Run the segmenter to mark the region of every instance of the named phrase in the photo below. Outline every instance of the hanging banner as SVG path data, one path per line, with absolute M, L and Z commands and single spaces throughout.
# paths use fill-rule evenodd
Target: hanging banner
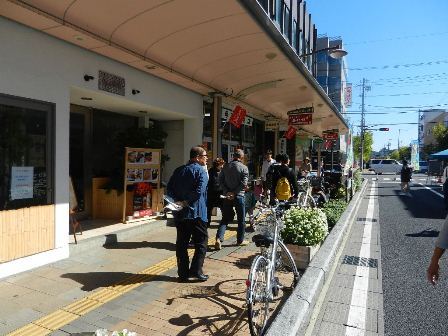
M 352 85 L 351 83 L 347 83 L 344 90 L 344 105 L 347 107 L 351 107 L 352 105 Z
M 237 128 L 240 128 L 242 124 L 245 119 L 247 112 L 245 109 L 238 105 L 236 105 L 230 117 L 229 122 Z
M 222 119 L 225 121 L 229 121 L 230 117 L 232 113 L 232 111 L 227 109 L 223 109 L 222 112 Z M 251 117 L 246 115 L 245 119 L 244 117 L 243 125 L 252 127 L 251 126 L 253 125 L 253 118 Z
M 411 143 L 411 165 L 413 168 L 413 169 L 417 171 L 420 170 L 419 163 L 419 155 L 418 140 L 412 140 Z
M 295 127 L 291 126 L 290 125 L 284 136 L 286 139 L 291 140 L 295 135 L 297 131 L 297 129 Z
M 290 114 L 288 118 L 288 125 L 296 126 L 301 125 L 308 125 L 312 124 L 312 113 L 303 113 L 301 114 Z

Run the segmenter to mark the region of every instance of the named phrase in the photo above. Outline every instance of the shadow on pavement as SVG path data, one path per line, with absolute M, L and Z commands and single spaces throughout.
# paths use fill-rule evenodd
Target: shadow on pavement
M 106 244 L 103 245 L 104 248 L 109 249 L 128 249 L 149 248 L 153 248 L 166 250 L 171 251 L 175 251 L 176 249 L 175 244 L 171 242 L 154 242 L 143 241 L 139 242 L 117 242 Z
M 431 238 L 438 237 L 439 233 L 439 231 L 430 229 L 427 229 L 420 232 L 415 233 L 407 234 L 404 236 L 413 237 L 427 237 Z
M 68 278 L 82 284 L 81 290 L 86 291 L 91 291 L 103 287 L 108 287 L 116 285 L 120 282 L 122 286 L 124 283 L 125 285 L 145 282 L 159 281 L 170 282 L 176 282 L 178 281 L 177 277 L 172 277 L 164 275 L 160 275 L 138 274 L 126 272 L 89 272 L 87 273 L 68 273 L 60 275 L 63 278 Z

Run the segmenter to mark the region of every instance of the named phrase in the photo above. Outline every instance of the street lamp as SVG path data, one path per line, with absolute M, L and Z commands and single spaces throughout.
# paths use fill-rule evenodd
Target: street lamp
M 309 53 L 301 54 L 300 57 L 305 57 L 316 54 L 316 53 L 324 51 L 329 51 L 329 56 L 336 59 L 340 59 L 348 54 L 348 52 L 343 49 L 342 49 L 340 45 L 335 45 L 337 46 L 334 46 L 317 50 L 314 51 Z

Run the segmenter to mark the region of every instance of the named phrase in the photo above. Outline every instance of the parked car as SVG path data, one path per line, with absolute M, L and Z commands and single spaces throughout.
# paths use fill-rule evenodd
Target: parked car
M 402 168 L 402 164 L 397 161 L 393 159 L 381 159 L 375 160 L 377 159 L 373 160 L 370 161 L 375 161 L 370 163 L 370 170 L 374 171 L 377 174 L 390 173 L 399 174 Z

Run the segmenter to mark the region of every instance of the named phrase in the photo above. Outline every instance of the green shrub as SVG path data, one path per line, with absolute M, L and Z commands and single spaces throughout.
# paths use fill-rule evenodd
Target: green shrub
M 323 211 L 326 215 L 328 223 L 328 226 L 330 230 L 333 228 L 345 210 L 348 204 L 344 201 L 346 200 L 336 199 L 332 199 L 324 205 L 322 209 Z
M 293 207 L 285 212 L 284 220 L 285 224 L 285 228 L 282 230 L 281 235 L 284 242 L 288 244 L 292 244 L 304 246 L 312 246 L 320 243 L 324 240 L 328 233 L 328 227 L 326 215 L 321 209 L 315 208 L 305 208 Z
M 333 194 L 332 197 L 334 199 L 345 199 L 346 195 L 345 187 L 341 185 Z

